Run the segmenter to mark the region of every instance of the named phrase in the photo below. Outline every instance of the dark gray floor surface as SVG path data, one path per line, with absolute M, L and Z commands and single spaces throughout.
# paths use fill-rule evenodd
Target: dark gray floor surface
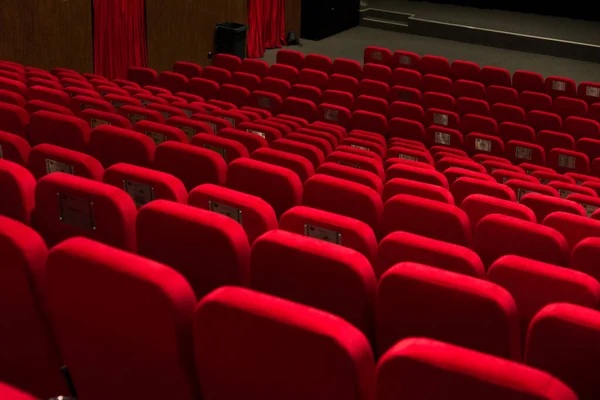
M 426 54 L 437 55 L 447 57 L 450 61 L 459 59 L 475 62 L 482 66 L 488 65 L 506 68 L 512 72 L 519 69 L 523 69 L 538 72 L 545 76 L 552 76 L 556 75 L 572 78 L 577 82 L 588 81 L 600 82 L 600 64 L 569 59 L 522 52 L 440 39 L 387 31 L 359 26 L 320 41 L 314 41 L 302 40 L 303 47 L 291 46 L 287 48 L 300 51 L 305 54 L 314 53 L 326 55 L 334 59 L 340 57 L 352 59 L 362 62 L 364 48 L 370 45 L 385 47 L 393 50 L 405 50 L 415 52 L 422 55 Z M 267 50 L 264 60 L 274 64 L 277 50 Z

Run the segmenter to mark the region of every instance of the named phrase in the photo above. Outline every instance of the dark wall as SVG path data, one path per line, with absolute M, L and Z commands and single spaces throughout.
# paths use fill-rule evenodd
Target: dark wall
M 0 0 L 0 59 L 6 59 L 40 68 L 49 69 L 60 66 L 83 72 L 93 72 L 92 13 L 91 0 Z
M 286 35 L 289 30 L 294 29 L 299 38 L 301 34 L 301 18 L 302 0 L 285 0 L 285 27 Z
M 146 0 L 149 66 L 159 71 L 171 70 L 174 62 L 179 61 L 191 61 L 204 66 L 210 64 L 207 53 L 214 51 L 214 31 L 217 23 L 227 21 L 247 24 L 247 0 Z M 300 35 L 301 0 L 285 0 L 285 30 L 293 29 Z
M 206 54 L 214 49 L 214 34 L 216 23 L 227 21 L 247 24 L 247 0 L 146 0 L 146 8 L 148 43 L 149 66 L 159 71 L 172 70 L 173 63 L 177 61 L 190 61 L 206 66 L 209 62 Z

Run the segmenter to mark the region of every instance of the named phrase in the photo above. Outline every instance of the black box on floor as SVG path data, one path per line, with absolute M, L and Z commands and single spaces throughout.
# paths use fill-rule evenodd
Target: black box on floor
M 246 25 L 233 22 L 224 22 L 216 25 L 215 40 L 215 54 L 223 53 L 235 55 L 243 59 L 246 57 L 246 39 L 248 26 Z
M 301 31 L 301 37 L 310 40 L 320 40 L 348 29 L 358 26 L 359 22 L 359 0 L 302 0 Z

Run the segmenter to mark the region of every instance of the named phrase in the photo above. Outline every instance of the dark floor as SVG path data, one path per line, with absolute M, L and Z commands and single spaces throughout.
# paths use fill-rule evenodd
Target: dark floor
M 371 8 L 395 11 L 414 15 L 419 18 L 456 24 L 509 32 L 576 42 L 600 45 L 600 22 L 585 21 L 568 18 L 545 16 L 528 13 L 522 13 L 507 11 L 475 8 L 471 7 L 415 1 L 401 0 L 362 0 L 363 8 Z
M 516 51 L 452 41 L 362 27 L 357 27 L 320 41 L 312 41 L 302 40 L 303 47 L 293 46 L 288 48 L 301 51 L 306 54 L 313 53 L 326 55 L 334 59 L 340 57 L 352 59 L 362 62 L 364 48 L 370 45 L 386 47 L 393 51 L 400 49 L 415 52 L 422 55 L 427 54 L 443 56 L 451 60 L 461 59 L 475 62 L 482 66 L 488 65 L 506 68 L 512 72 L 519 69 L 524 69 L 538 72 L 545 76 L 552 76 L 556 75 L 573 78 L 576 82 L 589 81 L 600 82 L 600 64 L 569 59 Z M 268 50 L 263 59 L 274 64 L 277 50 Z

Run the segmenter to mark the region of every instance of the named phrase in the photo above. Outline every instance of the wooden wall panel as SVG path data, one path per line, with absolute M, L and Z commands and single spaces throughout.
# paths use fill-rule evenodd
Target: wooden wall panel
M 36 0 L 33 9 L 33 28 L 35 43 L 35 49 L 34 53 L 36 57 L 32 62 L 33 66 L 48 69 L 56 67 L 65 67 L 81 72 L 93 72 L 93 43 L 92 20 L 92 0 Z
M 228 21 L 247 24 L 247 0 L 146 0 L 146 6 L 149 66 L 160 72 L 166 70 L 172 70 L 173 63 L 177 61 L 188 61 L 197 63 L 203 66 L 210 64 L 207 54 L 214 51 L 214 35 L 216 23 Z
M 49 69 L 60 66 L 73 69 L 82 72 L 93 72 L 92 12 L 91 0 L 0 0 L 0 59 L 6 59 L 40 68 Z
M 300 38 L 301 32 L 301 8 L 302 0 L 285 0 L 285 29 L 286 35 L 291 29 L 295 30 L 298 38 Z
M 0 0 L 0 59 L 8 60 L 26 64 L 30 64 L 32 47 L 33 33 L 32 14 L 33 0 Z

